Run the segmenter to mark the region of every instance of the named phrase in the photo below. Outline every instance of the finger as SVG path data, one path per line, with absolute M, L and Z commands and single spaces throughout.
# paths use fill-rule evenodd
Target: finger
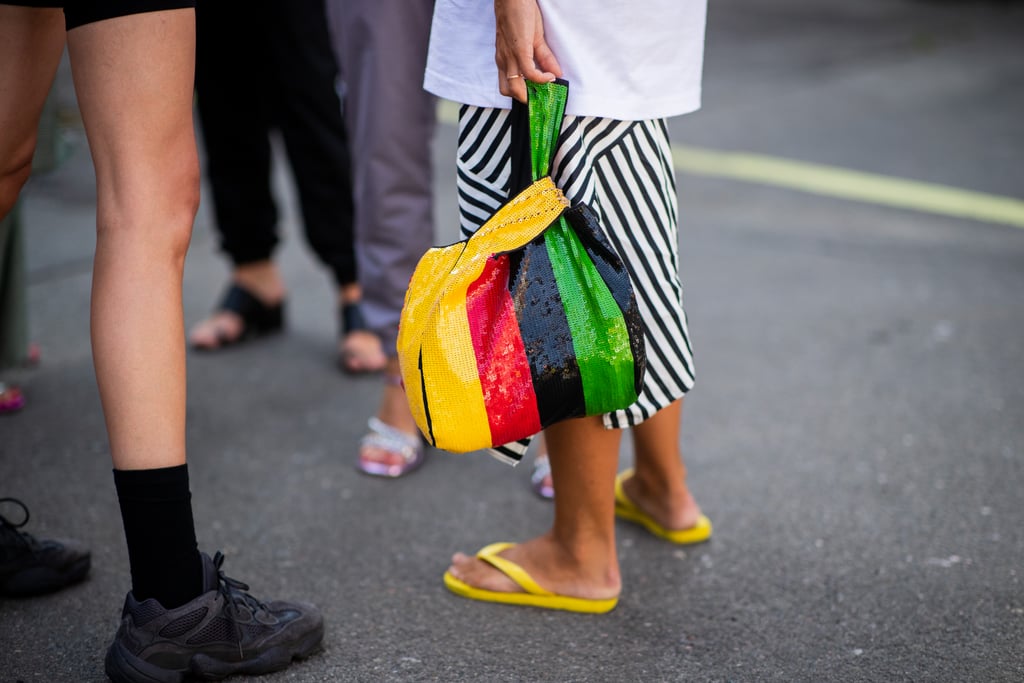
M 515 75 L 520 73 L 515 57 L 510 52 L 505 46 L 499 35 L 496 45 L 495 61 L 497 68 L 497 76 L 499 92 L 503 95 L 509 97 L 514 97 L 512 86 L 516 78 L 508 78 L 509 75 Z
M 514 57 L 499 49 L 496 60 L 498 71 L 499 90 L 502 95 L 514 98 L 525 103 L 527 96 L 524 81 L 526 76 L 519 66 L 520 62 Z
M 511 97 L 513 96 L 512 89 L 514 83 L 519 77 L 508 78 L 510 75 L 514 76 L 519 73 L 518 69 L 513 61 L 510 65 L 508 61 L 499 62 L 497 75 L 499 90 L 502 95 Z
M 554 77 L 561 77 L 563 72 L 557 59 L 546 43 L 544 42 L 536 46 L 534 53 L 534 59 L 539 69 Z
M 527 102 L 527 93 L 524 74 L 520 72 L 514 72 L 501 75 L 506 87 L 505 94 L 523 103 Z

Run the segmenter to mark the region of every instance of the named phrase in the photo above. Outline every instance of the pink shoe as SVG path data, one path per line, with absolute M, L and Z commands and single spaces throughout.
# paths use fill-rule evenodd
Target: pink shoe
M 21 409 L 25 406 L 25 400 L 24 395 L 19 387 L 12 385 L 8 385 L 0 382 L 0 414 L 6 414 L 15 412 Z

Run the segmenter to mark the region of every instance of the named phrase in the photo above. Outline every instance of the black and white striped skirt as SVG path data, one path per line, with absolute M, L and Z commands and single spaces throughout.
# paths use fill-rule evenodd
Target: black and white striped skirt
M 631 276 L 646 334 L 647 367 L 643 389 L 637 401 L 626 409 L 604 415 L 605 427 L 620 428 L 636 425 L 683 396 L 694 384 L 693 361 L 682 298 L 678 261 L 677 198 L 667 127 L 664 120 L 622 121 L 602 118 L 565 116 L 552 171 L 553 180 L 573 203 L 585 202 L 595 210 L 609 238 L 620 253 Z M 457 171 L 461 231 L 466 238 L 481 226 L 508 198 L 511 169 L 509 110 L 464 106 L 460 108 Z M 528 446 L 529 440 L 491 450 L 502 460 L 518 461 Z

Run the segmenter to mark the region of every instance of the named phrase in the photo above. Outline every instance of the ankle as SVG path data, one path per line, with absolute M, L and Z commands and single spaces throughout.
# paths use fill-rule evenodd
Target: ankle
M 653 517 L 663 526 L 669 529 L 684 529 L 696 524 L 701 512 L 700 508 L 685 482 L 685 471 L 673 476 L 652 476 L 648 471 L 647 476 L 635 475 L 623 483 L 627 497 L 640 508 Z
M 169 609 L 185 604 L 202 592 L 203 582 L 201 557 L 196 543 L 187 465 L 137 470 L 114 470 L 114 479 L 119 501 L 127 545 L 134 597 L 141 601 L 152 597 Z
M 577 575 L 587 577 L 606 585 L 610 583 L 617 585 L 621 582 L 614 535 L 609 539 L 597 534 L 591 535 L 577 534 L 569 536 L 559 533 L 554 529 L 540 539 L 550 546 L 552 555 L 559 564 Z
M 400 382 L 387 381 L 384 388 L 384 393 L 376 417 L 386 424 L 407 433 L 419 433 L 418 428 L 409 408 L 405 393 Z
M 689 491 L 686 481 L 686 470 L 681 466 L 668 471 L 642 467 L 635 469 L 629 481 L 630 487 L 638 497 L 662 501 L 685 500 L 689 495 Z
M 361 286 L 357 283 L 350 283 L 339 286 L 338 299 L 339 305 L 355 304 L 361 302 L 362 296 Z
M 272 261 L 267 260 L 236 266 L 232 274 L 233 281 L 254 294 L 265 304 L 276 304 L 283 299 L 286 291 L 281 273 Z

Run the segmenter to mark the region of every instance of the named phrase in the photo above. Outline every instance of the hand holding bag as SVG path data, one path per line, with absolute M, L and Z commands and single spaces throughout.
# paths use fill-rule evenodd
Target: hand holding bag
M 569 203 L 548 176 L 562 120 L 568 87 L 564 80 L 546 84 L 528 83 L 529 144 L 512 151 L 528 154 L 534 181 L 505 204 L 468 240 L 429 250 L 421 259 L 411 279 L 400 321 L 398 348 L 401 370 L 411 411 L 425 437 L 437 447 L 460 453 L 496 446 L 534 435 L 557 421 L 623 409 L 635 401 L 642 385 L 645 362 L 643 331 L 628 275 L 590 208 L 580 204 L 568 210 Z

